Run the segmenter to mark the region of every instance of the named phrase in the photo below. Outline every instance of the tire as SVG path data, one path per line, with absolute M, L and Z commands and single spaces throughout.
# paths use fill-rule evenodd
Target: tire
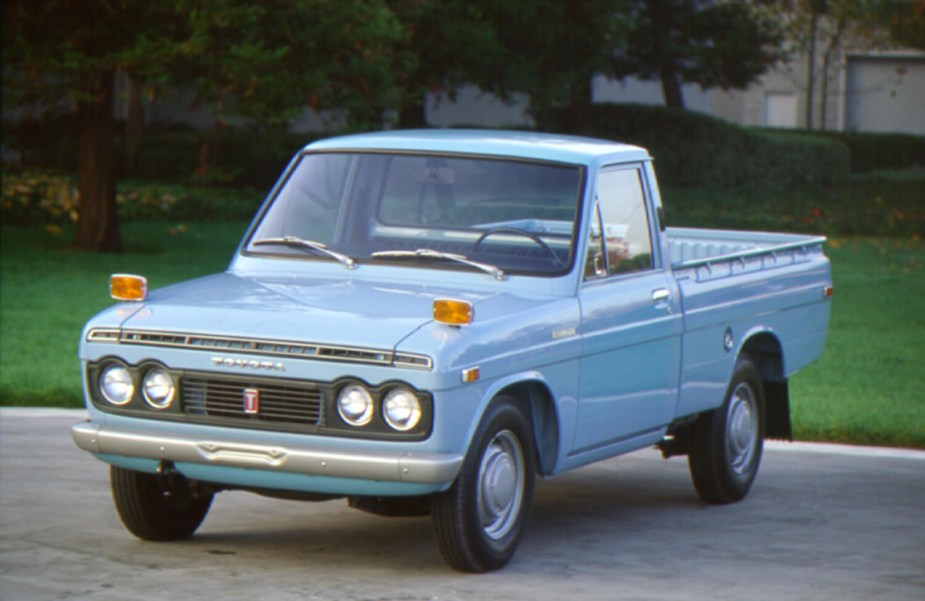
M 689 457 L 689 468 L 696 491 L 703 501 L 712 504 L 726 504 L 739 501 L 747 495 L 759 469 L 765 432 L 765 403 L 762 383 L 757 369 L 749 357 L 743 356 L 738 359 L 722 406 L 701 416 L 692 426 Z
M 532 500 L 535 478 L 535 461 L 532 432 L 527 414 L 515 400 L 509 397 L 498 397 L 489 407 L 481 421 L 463 463 L 460 473 L 452 487 L 434 500 L 431 512 L 437 544 L 447 564 L 462 572 L 485 572 L 501 568 L 508 563 L 516 551 L 525 528 L 525 520 Z
M 169 477 L 149 474 L 112 466 L 110 472 L 112 494 L 115 506 L 124 525 L 132 534 L 141 539 L 151 541 L 175 541 L 191 537 L 204 519 L 212 503 L 213 495 L 198 495 L 191 492 L 186 479 L 176 474 Z

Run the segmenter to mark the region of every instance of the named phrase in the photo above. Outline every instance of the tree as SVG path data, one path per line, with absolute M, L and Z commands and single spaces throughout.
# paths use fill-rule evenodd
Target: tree
M 397 77 L 402 71 L 404 58 L 398 48 L 405 37 L 401 25 L 384 2 L 357 0 L 275 0 L 257 3 L 246 0 L 177 0 L 177 5 L 184 17 L 188 39 L 181 45 L 172 75 L 172 84 L 195 91 L 195 102 L 208 106 L 215 122 L 202 141 L 196 173 L 200 177 L 213 176 L 213 162 L 220 146 L 220 133 L 232 123 L 240 127 L 260 129 L 284 129 L 293 118 L 309 108 L 331 112 L 338 128 L 356 130 L 382 127 L 385 110 L 397 104 Z
M 4 5 L 3 41 L 4 49 L 4 105 L 44 107 L 68 98 L 76 109 L 80 153 L 78 165 L 79 217 L 75 246 L 80 249 L 119 252 L 122 248 L 115 198 L 115 160 L 113 104 L 115 75 L 118 69 L 156 72 L 169 62 L 172 13 L 166 4 L 121 0 L 87 2 L 80 0 L 50 0 L 39 2 L 8 0 Z M 151 23 L 159 23 L 161 27 L 148 29 Z
M 592 81 L 595 76 L 612 74 L 611 50 L 623 44 L 628 24 L 623 10 L 627 0 L 522 0 L 522 1 L 486 1 L 487 13 L 497 33 L 502 49 L 501 59 L 486 81 L 488 89 L 504 98 L 518 92 L 527 94 L 534 117 L 553 107 L 568 107 L 571 113 L 579 117 L 587 117 L 592 100 Z
M 716 0 L 629 0 L 628 12 L 632 25 L 626 46 L 614 50 L 612 71 L 619 77 L 635 75 L 645 80 L 657 79 L 661 81 L 665 102 L 668 106 L 684 108 L 682 83 L 695 83 L 706 89 L 716 87 L 725 89 L 746 87 L 783 57 L 781 50 L 782 32 L 775 19 L 765 12 L 756 10 L 754 3 Z
M 7 0 L 4 4 L 4 106 L 47 108 L 69 98 L 77 112 L 79 147 L 79 222 L 74 244 L 78 249 L 117 252 L 122 248 L 115 197 L 116 182 L 113 109 L 115 76 L 118 70 L 155 86 L 190 86 L 221 120 L 239 117 L 252 126 L 277 127 L 308 106 L 341 109 L 350 128 L 381 126 L 383 109 L 394 104 L 396 56 L 395 47 L 402 38 L 402 28 L 382 0 L 269 0 L 257 4 L 248 0 L 74 0 Z
M 882 24 L 889 32 L 891 40 L 897 45 L 916 49 L 925 50 L 925 0 L 876 0 L 874 10 L 876 21 Z
M 428 93 L 436 93 L 452 99 L 462 84 L 486 85 L 486 73 L 491 73 L 491 66 L 498 63 L 500 49 L 493 24 L 488 20 L 482 2 L 465 0 L 387 0 L 387 5 L 403 28 L 405 35 L 400 46 L 401 68 L 396 70 L 401 91 L 397 104 L 399 108 L 398 123 L 402 128 L 427 126 L 425 100 Z
M 790 70 L 794 81 L 806 90 L 805 122 L 808 129 L 827 127 L 830 84 L 844 66 L 845 52 L 848 48 L 855 50 L 883 49 L 896 44 L 925 48 L 925 0 L 778 0 L 775 4 L 784 17 L 785 29 L 791 52 L 806 57 L 805 75 L 800 76 L 798 71 Z

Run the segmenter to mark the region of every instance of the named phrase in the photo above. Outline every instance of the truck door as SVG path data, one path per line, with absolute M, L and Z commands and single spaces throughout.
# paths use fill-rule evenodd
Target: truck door
M 596 451 L 603 456 L 640 443 L 640 439 L 660 437 L 659 430 L 673 419 L 678 390 L 682 324 L 679 292 L 657 244 L 652 243 L 659 234 L 645 182 L 642 164 L 605 167 L 597 175 L 593 213 L 589 236 L 584 278 L 579 294 L 581 310 L 582 356 L 580 371 L 580 399 L 573 455 Z

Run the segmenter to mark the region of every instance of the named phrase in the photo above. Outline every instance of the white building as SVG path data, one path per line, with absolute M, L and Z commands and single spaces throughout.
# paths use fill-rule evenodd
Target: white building
M 813 129 L 866 132 L 889 132 L 925 135 L 925 52 L 909 51 L 892 51 L 872 53 L 846 53 L 831 70 L 826 82 L 819 76 L 814 87 Z M 741 125 L 792 128 L 807 128 L 806 60 L 798 60 L 772 70 L 746 90 L 703 90 L 695 85 L 685 85 L 684 94 L 687 108 L 710 114 Z M 432 95 L 427 106 L 428 123 L 435 126 L 471 125 L 488 127 L 531 125 L 524 101 L 508 105 L 474 87 L 460 89 L 455 102 Z M 598 77 L 593 86 L 594 102 L 664 104 L 659 81 L 641 81 L 634 78 L 618 81 Z

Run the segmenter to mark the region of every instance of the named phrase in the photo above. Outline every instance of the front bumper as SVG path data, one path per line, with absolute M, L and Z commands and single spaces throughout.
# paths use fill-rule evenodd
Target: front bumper
M 90 422 L 83 422 L 72 426 L 72 436 L 78 447 L 95 455 L 116 456 L 199 465 L 346 479 L 410 484 L 439 485 L 453 482 L 463 462 L 463 455 L 451 453 L 374 452 L 333 451 L 314 447 L 310 444 L 294 446 L 248 444 L 227 440 L 201 438 L 183 435 L 142 433 L 125 427 L 104 426 Z

